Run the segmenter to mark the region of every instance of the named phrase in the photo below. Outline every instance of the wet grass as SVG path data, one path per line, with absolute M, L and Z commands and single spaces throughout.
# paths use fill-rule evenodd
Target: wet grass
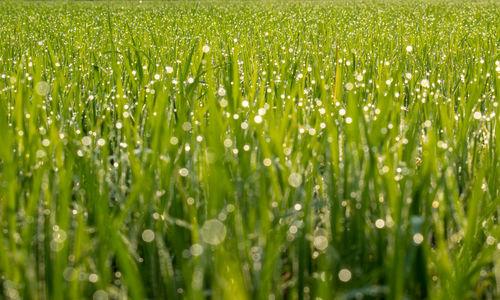
M 131 2 L 0 2 L 0 290 L 0 299 L 206 299 L 498 299 L 500 276 L 499 211 L 500 193 L 500 125 L 498 121 L 500 8 L 497 2 L 387 2 L 359 1 L 334 3 L 214 2 L 191 3 Z

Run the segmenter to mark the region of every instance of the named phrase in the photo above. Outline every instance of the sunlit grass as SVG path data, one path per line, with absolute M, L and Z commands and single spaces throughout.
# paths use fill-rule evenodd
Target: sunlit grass
M 130 2 L 0 2 L 0 271 L 0 299 L 424 299 L 498 299 L 500 295 L 500 228 L 498 221 L 500 198 L 500 130 L 498 100 L 500 89 L 500 7 L 497 2 L 303 2 Z

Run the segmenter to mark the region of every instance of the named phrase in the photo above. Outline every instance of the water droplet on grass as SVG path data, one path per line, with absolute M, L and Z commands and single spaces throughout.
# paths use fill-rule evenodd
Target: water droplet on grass
M 190 248 L 191 255 L 196 256 L 198 256 L 202 254 L 203 252 L 203 247 L 199 244 L 193 244 Z
M 385 227 L 385 221 L 382 219 L 377 219 L 375 222 L 375 224 L 376 228 L 381 229 Z
M 263 161 L 264 166 L 268 167 L 271 166 L 272 162 L 272 160 L 268 158 L 265 158 Z
M 413 235 L 413 242 L 418 245 L 422 243 L 424 239 L 424 237 L 421 233 L 417 233 Z
M 153 231 L 149 229 L 145 229 L 142 234 L 142 238 L 145 242 L 149 243 L 153 241 L 155 237 L 155 235 Z
M 179 171 L 179 175 L 180 175 L 184 177 L 188 176 L 189 172 L 187 168 L 181 168 Z
M 84 146 L 90 146 L 92 141 L 92 140 L 90 136 L 87 136 L 83 137 L 81 141 Z
M 224 146 L 227 148 L 231 147 L 233 144 L 232 140 L 228 138 L 229 139 L 225 139 L 224 142 Z
M 315 248 L 321 251 L 324 251 L 328 246 L 328 240 L 326 236 L 320 235 L 321 236 L 316 236 L 313 241 L 313 244 Z
M 425 88 L 429 88 L 430 86 L 429 80 L 425 79 L 424 78 L 421 82 L 421 86 Z
M 49 93 L 50 87 L 50 86 L 47 82 L 41 81 L 36 84 L 35 89 L 36 93 L 41 96 L 45 96 Z
M 93 295 L 93 300 L 108 300 L 109 298 L 107 292 L 106 292 L 103 290 L 97 290 Z
M 226 236 L 227 231 L 225 225 L 220 221 L 216 219 L 207 220 L 203 225 L 200 230 L 200 236 L 203 241 L 208 244 L 213 245 L 217 245 L 223 242 Z
M 226 95 L 226 91 L 223 87 L 219 87 L 219 88 L 217 92 L 220 97 L 221 95 L 221 97 Z
M 340 281 L 344 282 L 348 282 L 352 277 L 352 272 L 347 269 L 341 269 L 338 274 Z
M 296 173 L 291 173 L 288 178 L 288 181 L 291 186 L 296 188 L 300 186 L 302 183 L 302 176 L 300 174 Z
M 88 278 L 89 280 L 89 282 L 94 283 L 96 283 L 97 282 L 99 278 L 97 274 L 91 273 L 93 274 L 90 274 Z

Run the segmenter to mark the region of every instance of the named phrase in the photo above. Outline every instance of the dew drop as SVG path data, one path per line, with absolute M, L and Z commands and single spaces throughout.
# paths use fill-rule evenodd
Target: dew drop
M 421 233 L 417 233 L 413 235 L 413 242 L 418 245 L 422 243 L 424 239 L 424 237 Z
M 49 93 L 50 87 L 48 83 L 43 81 L 41 81 L 36 84 L 35 89 L 36 93 L 41 96 L 45 96 Z
M 145 229 L 142 234 L 142 238 L 145 242 L 149 243 L 153 241 L 155 237 L 155 235 L 153 231 L 149 229 Z
M 328 240 L 326 236 L 320 235 L 321 236 L 316 236 L 313 241 L 313 244 L 315 248 L 321 251 L 324 251 L 328 246 Z
M 179 171 L 179 175 L 180 175 L 184 177 L 188 176 L 189 172 L 187 168 L 181 168 Z
M 347 269 L 341 269 L 338 274 L 340 281 L 344 282 L 348 282 L 351 278 L 352 276 L 351 271 L 350 271 Z
M 375 224 L 376 228 L 381 229 L 385 227 L 385 221 L 382 219 L 377 219 L 375 222 Z
M 81 141 L 84 146 L 90 146 L 90 145 L 92 141 L 90 136 L 87 136 L 83 137 Z
M 213 245 L 217 245 L 223 242 L 226 236 L 226 228 L 224 224 L 220 221 L 216 219 L 207 220 L 203 225 L 200 230 L 200 236 L 203 241 L 208 244 Z
M 302 176 L 300 174 L 296 173 L 291 173 L 288 178 L 288 181 L 291 186 L 296 188 L 300 186 L 302 183 Z
M 203 252 L 203 247 L 199 244 L 194 244 L 190 247 L 190 251 L 192 255 L 196 257 L 196 256 L 200 256 Z

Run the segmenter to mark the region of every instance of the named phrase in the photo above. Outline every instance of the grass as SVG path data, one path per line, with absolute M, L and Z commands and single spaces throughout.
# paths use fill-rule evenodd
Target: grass
M 500 199 L 500 129 L 498 101 L 500 90 L 500 7 L 497 1 L 441 1 L 364 1 L 346 2 L 36 2 L 0 2 L 0 295 L 0 299 L 340 299 L 499 299 L 500 295 L 500 228 L 498 219 Z

